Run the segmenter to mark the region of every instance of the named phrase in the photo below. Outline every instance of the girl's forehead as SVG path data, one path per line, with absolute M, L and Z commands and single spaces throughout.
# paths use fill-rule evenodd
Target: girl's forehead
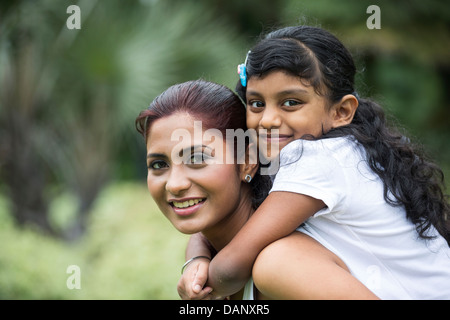
M 313 87 L 305 80 L 282 71 L 274 71 L 266 75 L 259 77 L 253 76 L 248 80 L 247 93 L 248 94 L 256 93 L 275 92 L 294 91 L 306 93 L 310 93 L 311 94 L 315 92 Z

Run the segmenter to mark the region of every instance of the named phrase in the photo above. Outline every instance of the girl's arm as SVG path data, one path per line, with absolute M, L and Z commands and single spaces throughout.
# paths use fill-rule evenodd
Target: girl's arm
M 207 285 L 213 288 L 216 295 L 223 296 L 228 296 L 240 290 L 250 278 L 253 265 L 258 254 L 269 244 L 290 234 L 308 218 L 325 206 L 322 201 L 305 195 L 288 192 L 278 192 L 276 191 L 269 194 L 262 204 L 238 233 L 227 246 L 220 251 L 212 260 L 209 267 L 209 272 Z
M 200 233 L 193 234 L 190 238 L 187 245 L 185 253 L 185 257 L 186 261 L 194 257 L 199 256 L 206 256 L 212 259 L 212 258 L 216 253 L 215 249 L 211 245 L 208 240 L 203 234 L 199 232 Z
M 195 259 L 186 266 L 178 283 L 177 288 L 178 293 L 182 299 L 187 299 L 194 300 L 207 298 L 209 293 L 211 293 L 212 289 L 211 287 L 205 286 L 208 274 L 209 260 L 204 258 Z M 216 252 L 209 242 L 200 232 L 191 236 L 188 242 L 185 253 L 186 262 L 192 258 L 197 257 L 207 257 L 212 258 Z

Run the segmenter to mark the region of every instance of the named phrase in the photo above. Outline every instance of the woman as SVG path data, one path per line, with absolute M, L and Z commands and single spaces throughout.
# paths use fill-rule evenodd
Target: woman
M 155 99 L 147 110 L 143 111 L 136 120 L 137 129 L 144 136 L 147 148 L 148 182 L 149 191 L 162 212 L 179 231 L 188 234 L 198 234 L 217 252 L 227 245 L 247 221 L 267 194 L 269 187 L 269 177 L 259 175 L 256 157 L 250 152 L 249 141 L 244 141 L 245 149 L 239 151 L 240 139 L 245 139 L 246 124 L 245 109 L 240 99 L 230 90 L 218 84 L 198 80 L 172 86 Z M 320 267 L 307 278 L 315 282 L 315 290 L 320 294 L 327 293 L 329 298 L 377 298 L 350 274 L 343 263 L 336 256 L 312 239 L 298 233 L 287 237 L 286 247 L 279 249 L 284 254 L 291 254 L 289 241 L 295 243 L 295 251 L 302 248 L 308 252 L 314 260 L 319 262 L 321 258 L 332 259 L 340 267 L 325 273 Z M 250 280 L 245 287 L 238 287 L 231 298 L 266 298 L 253 288 Z M 203 255 L 195 256 L 185 267 L 195 274 L 193 261 L 211 259 L 209 250 Z M 295 274 L 285 274 L 286 280 L 295 279 Z M 206 286 L 202 292 L 205 296 L 212 290 Z M 301 298 L 293 295 L 286 298 L 297 299 Z M 306 271 L 299 268 L 298 273 Z M 291 255 L 295 259 L 295 252 Z

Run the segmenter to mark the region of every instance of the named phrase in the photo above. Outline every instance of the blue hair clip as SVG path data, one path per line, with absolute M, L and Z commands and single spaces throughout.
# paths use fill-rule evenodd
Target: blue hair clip
M 239 65 L 238 66 L 238 73 L 240 78 L 241 84 L 244 87 L 246 87 L 247 83 L 247 79 L 246 68 L 245 64 L 241 64 Z
M 248 57 L 251 51 L 248 51 L 245 61 L 243 64 L 239 64 L 238 67 L 238 72 L 242 86 L 245 87 L 247 86 L 247 72 L 246 68 Z

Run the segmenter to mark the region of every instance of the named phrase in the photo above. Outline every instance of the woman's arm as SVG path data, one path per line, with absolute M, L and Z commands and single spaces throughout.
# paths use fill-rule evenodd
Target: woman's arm
M 207 280 L 209 263 L 210 260 L 203 258 L 199 259 L 196 259 L 191 262 L 185 267 L 177 286 L 178 293 L 182 299 L 194 300 L 207 298 L 209 293 L 211 293 L 212 289 L 211 287 L 205 286 Z M 200 232 L 191 236 L 188 242 L 185 253 L 186 262 L 195 257 L 207 257 L 212 258 L 216 252 L 207 239 Z
M 324 203 L 320 200 L 304 195 L 288 192 L 272 192 L 228 245 L 219 252 L 213 259 L 210 264 L 207 285 L 213 288 L 216 295 L 223 296 L 228 296 L 240 290 L 248 280 L 251 275 L 252 268 L 256 258 L 261 251 L 269 244 L 290 234 L 309 217 L 324 207 Z

